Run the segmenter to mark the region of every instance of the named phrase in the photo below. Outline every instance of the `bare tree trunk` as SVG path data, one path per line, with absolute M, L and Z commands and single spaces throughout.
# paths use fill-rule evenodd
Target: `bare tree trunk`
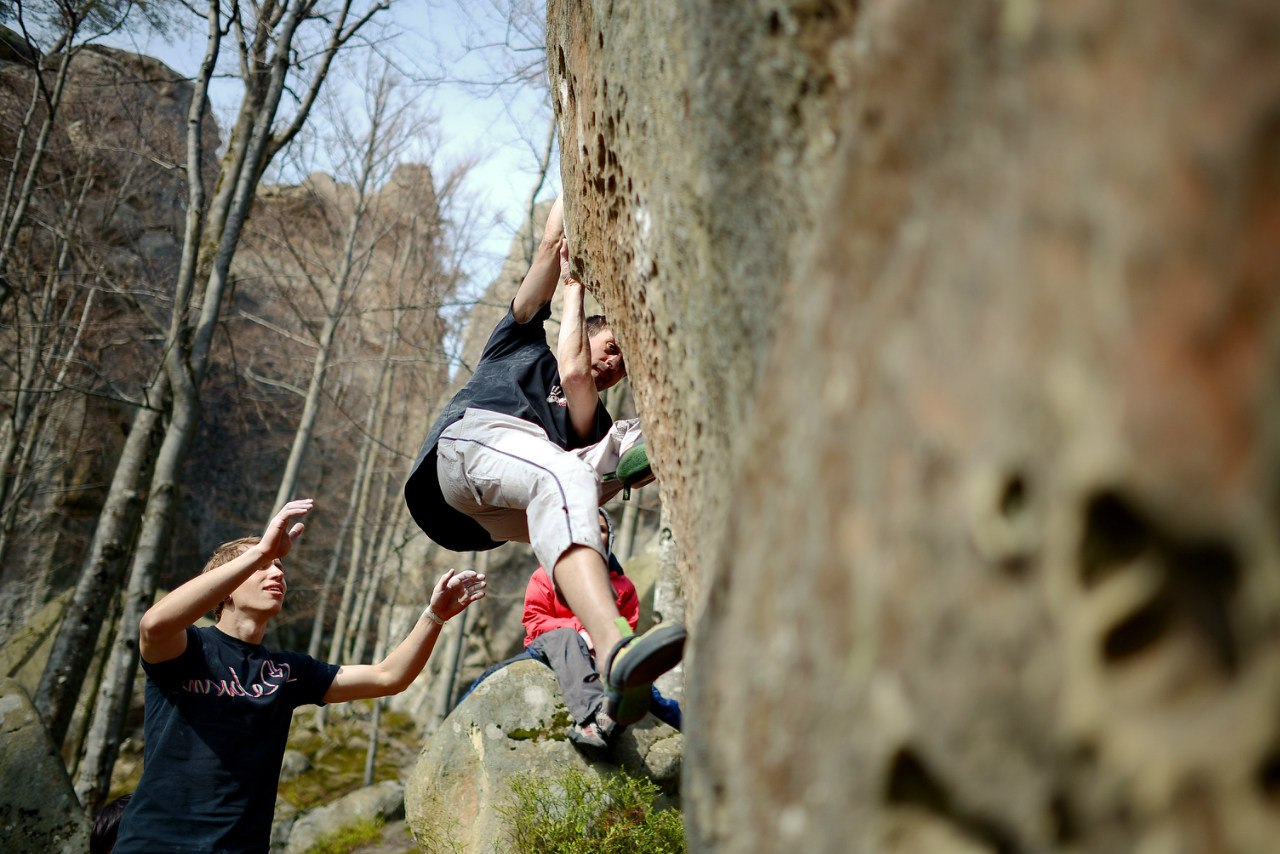
M 160 408 L 140 409 L 129 433 L 97 524 L 92 542 L 67 611 L 54 642 L 36 694 L 36 706 L 56 744 L 65 737 L 104 616 L 103 603 L 114 599 L 142 507 L 140 487 L 148 471 L 153 444 L 158 438 L 162 421 Z M 167 388 L 167 381 L 161 378 L 158 393 Z
M 307 653 L 314 658 L 319 656 L 325 617 L 333 582 L 358 510 L 365 473 L 372 463 L 374 445 L 372 431 L 375 409 L 371 407 L 367 412 L 363 442 L 346 513 L 335 542 L 316 606 Z
M 94 702 L 101 685 L 111 645 L 119 626 L 122 607 L 122 596 L 112 596 L 107 604 L 101 605 L 106 611 L 94 648 L 94 653 L 71 719 L 67 737 L 63 741 L 63 755 L 66 759 L 68 773 L 74 778 L 77 772 L 84 744 L 92 718 Z
M 354 620 L 356 629 L 349 660 L 354 663 L 361 663 L 366 650 L 371 616 L 378 598 L 385 569 L 384 556 L 391 537 L 391 527 L 386 517 L 386 512 L 389 496 L 388 473 L 384 470 L 381 474 L 381 486 L 378 490 L 378 504 L 374 512 L 372 560 L 368 563 L 372 571 L 366 573 L 368 581 L 359 605 L 358 619 Z
M 381 134 L 384 112 L 389 107 L 384 88 L 380 87 L 380 95 L 375 101 L 356 184 L 356 202 L 347 226 L 334 292 L 319 342 L 303 410 L 277 494 L 274 506 L 279 508 L 293 496 L 304 456 L 310 441 L 318 413 L 322 390 L 336 332 L 348 306 L 351 288 L 359 281 L 355 271 L 356 246 L 368 208 L 368 192 L 382 140 Z
M 368 616 L 373 607 L 373 600 L 377 597 L 382 578 L 382 568 L 372 559 L 366 562 L 368 569 L 362 573 L 350 623 L 351 629 L 348 634 L 348 641 L 344 648 L 341 661 L 349 663 L 366 663 L 363 658 L 366 649 L 365 634 L 368 630 Z M 372 527 L 376 529 L 376 522 Z M 369 551 L 374 552 L 376 547 Z
M 390 601 L 383 606 L 380 611 L 376 643 L 372 657 L 374 661 L 379 661 L 386 655 L 387 647 L 392 641 L 390 633 L 396 607 L 398 606 L 404 571 L 403 561 L 397 561 Z M 369 745 L 366 756 L 364 785 L 369 786 L 373 784 L 376 772 L 377 755 L 379 750 L 380 722 L 382 710 L 387 698 L 378 698 L 373 701 L 373 707 L 368 736 Z M 404 516 L 397 509 L 396 517 L 397 525 Z M 398 503 L 398 508 L 403 508 L 403 503 Z M 385 541 L 393 539 L 388 536 Z M 390 557 L 384 554 L 384 558 Z
M 371 461 L 361 475 L 352 542 L 351 557 L 331 641 L 328 661 L 338 662 L 348 631 L 356 585 L 356 575 L 363 560 L 367 545 L 367 526 L 369 495 L 374 477 L 374 467 Z M 393 367 L 388 350 L 384 359 L 380 379 L 377 401 L 372 409 L 376 409 L 376 414 L 368 434 L 376 446 L 384 431 L 387 415 L 392 399 L 391 390 Z M 387 343 L 388 348 L 394 336 L 394 328 L 389 332 Z
M 131 695 L 138 662 L 137 627 L 143 613 L 154 601 L 157 577 L 161 561 L 167 552 L 173 512 L 179 497 L 178 473 L 198 417 L 198 404 L 193 380 L 179 376 L 181 388 L 175 389 L 173 412 L 158 455 L 130 573 L 120 627 L 96 704 L 77 792 L 86 808 L 93 811 L 99 807 L 109 788 L 111 773 L 117 757 L 120 733 Z
M 624 564 L 629 560 L 633 553 L 641 501 L 641 488 L 633 489 L 630 501 L 624 502 L 622 516 L 615 544 L 614 551 L 619 561 Z
M 356 597 L 358 573 L 367 549 L 368 530 L 368 506 L 373 478 L 370 466 L 362 475 L 352 535 L 351 553 L 341 599 L 336 616 L 334 631 L 330 644 L 328 660 L 339 663 L 346 644 Z
M 658 568 L 658 576 L 655 586 L 653 612 L 653 621 L 673 621 L 683 623 L 685 619 L 685 599 L 679 568 L 676 542 L 664 518 L 660 522 L 660 540 Z M 682 662 L 660 677 L 656 683 L 663 695 L 684 702 L 684 672 Z
M 352 654 L 352 662 L 362 662 L 369 635 L 369 625 L 374 611 L 379 602 L 378 595 L 391 564 L 391 552 L 397 535 L 403 522 L 404 502 L 397 501 L 388 519 L 381 526 L 374 564 L 376 568 L 376 578 L 367 596 L 363 608 L 355 647 Z M 382 506 L 376 518 L 384 519 L 385 507 L 391 491 L 387 490 L 382 495 Z M 395 583 L 397 591 L 401 580 L 397 575 Z M 371 660 L 377 660 L 376 656 Z
M 195 394 L 190 378 L 180 364 L 182 353 L 178 345 L 195 272 L 204 222 L 203 131 L 208 87 L 222 42 L 217 0 L 209 4 L 206 49 L 187 114 L 187 173 L 188 195 L 183 247 L 166 350 L 166 365 L 155 382 L 151 397 L 155 408 L 141 410 L 114 473 L 112 483 L 73 602 L 72 620 L 65 620 L 41 681 L 42 711 L 56 740 L 63 737 L 79 692 L 97 628 L 93 602 L 112 595 L 118 587 L 126 533 L 136 525 L 139 486 L 152 459 L 152 433 L 160 431 L 163 421 L 159 407 L 170 400 L 191 408 Z M 112 655 L 128 656 L 129 662 L 112 661 L 95 705 L 95 713 L 86 742 L 85 762 L 91 770 L 77 790 L 83 804 L 97 808 L 106 788 L 99 788 L 105 763 L 107 783 L 115 759 L 114 732 L 118 730 L 131 690 L 136 661 L 136 625 L 142 611 L 136 610 L 141 599 L 144 611 L 154 591 L 146 592 L 147 579 L 134 569 Z M 169 423 L 152 472 L 152 481 L 138 546 L 151 549 L 167 545 L 168 524 L 162 515 L 176 501 L 176 466 L 185 455 L 185 442 L 179 441 L 174 427 L 193 429 L 195 412 L 189 410 Z

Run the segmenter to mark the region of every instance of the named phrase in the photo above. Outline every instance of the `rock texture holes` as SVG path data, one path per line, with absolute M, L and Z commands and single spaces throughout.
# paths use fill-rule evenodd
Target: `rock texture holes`
M 1033 507 L 1034 497 L 1030 481 L 1020 466 L 1007 469 L 982 470 L 974 476 L 966 504 L 969 508 L 971 532 L 976 547 L 984 559 L 1012 578 L 1020 579 L 1028 575 L 1035 563 L 1041 537 L 1039 521 Z
M 1029 492 L 1027 483 L 1024 477 L 1020 474 L 1015 473 L 1007 479 L 1001 491 L 998 504 L 1001 515 L 1007 519 L 1016 519 L 1026 509 L 1029 498 Z
M 1070 800 L 1064 792 L 1058 792 L 1051 797 L 1048 806 L 1049 824 L 1052 830 L 1054 841 L 1060 845 L 1070 845 L 1079 839 L 1079 823 Z
M 1255 782 L 1262 796 L 1269 800 L 1273 806 L 1280 806 L 1280 747 L 1273 747 L 1263 758 L 1257 767 L 1255 774 Z
M 1168 613 L 1162 602 L 1153 601 L 1131 613 L 1105 633 L 1102 643 L 1102 654 L 1105 659 L 1112 662 L 1117 662 L 1139 653 L 1156 643 L 1168 628 Z
M 1232 625 L 1232 606 L 1242 573 L 1239 555 L 1228 539 L 1221 537 L 1187 537 L 1179 532 L 1175 523 L 1163 524 L 1120 492 L 1105 490 L 1086 502 L 1083 536 L 1080 548 L 1080 577 L 1085 590 L 1093 590 L 1124 573 L 1140 572 L 1153 578 L 1143 589 L 1148 591 L 1103 630 L 1099 650 L 1105 662 L 1121 663 L 1151 648 L 1175 632 L 1189 632 L 1204 645 L 1223 674 L 1234 675 L 1239 663 L 1238 645 Z
M 1136 558 L 1148 548 L 1150 537 L 1147 523 L 1128 501 L 1115 492 L 1103 491 L 1087 502 L 1085 510 L 1084 533 L 1081 545 L 1081 579 L 1087 589 L 1095 586 Z
M 950 812 L 950 799 L 946 791 L 919 757 L 912 751 L 906 748 L 897 750 L 890 764 L 885 785 L 885 801 L 890 804 L 918 806 L 940 814 Z
M 884 800 L 890 805 L 914 807 L 925 810 L 948 822 L 968 836 L 982 843 L 998 854 L 1018 854 L 1023 850 L 1011 832 L 992 818 L 964 808 L 956 804 L 948 789 L 915 751 L 909 748 L 900 748 L 889 763 L 884 784 Z

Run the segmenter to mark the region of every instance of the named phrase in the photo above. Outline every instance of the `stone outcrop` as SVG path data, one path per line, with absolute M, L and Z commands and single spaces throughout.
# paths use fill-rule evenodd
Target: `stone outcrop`
M 11 634 L 58 592 L 73 584 L 134 411 L 120 400 L 138 400 L 158 358 L 156 335 L 167 320 L 179 258 L 187 197 L 185 171 L 172 165 L 185 163 L 186 117 L 192 93 L 192 83 L 157 60 L 100 45 L 78 47 L 70 62 L 62 103 L 47 141 L 48 150 L 30 209 L 6 273 L 15 286 L 19 322 L 5 325 L 3 346 L 16 357 L 0 368 L 7 391 L 0 399 L 0 411 L 9 419 L 18 381 L 13 373 L 32 337 L 29 314 L 42 293 L 55 294 L 42 360 L 67 363 L 60 381 L 41 375 L 36 387 L 51 389 L 49 413 L 25 454 L 37 462 L 38 488 L 30 484 L 14 498 L 18 519 L 0 571 L 0 635 Z M 13 159 L 21 121 L 28 109 L 35 76 L 29 64 L 0 50 L 0 113 L 13 120 L 0 125 L 0 160 Z M 204 127 L 204 175 L 212 175 L 218 140 L 216 122 L 207 110 Z M 43 114 L 37 110 L 19 164 L 24 169 Z M 75 249 L 63 260 L 50 234 L 68 235 Z M 62 352 L 72 334 L 67 329 L 78 329 L 79 345 L 69 359 Z M 42 59 L 49 82 L 62 55 Z M 48 288 L 49 270 L 60 269 L 56 288 Z
M 404 787 L 399 781 L 385 781 L 355 791 L 335 801 L 309 811 L 293 821 L 284 850 L 285 854 L 305 854 L 326 838 L 335 835 L 344 828 L 362 821 L 379 820 L 389 822 L 404 817 Z
M 492 852 L 499 849 L 507 833 L 501 811 L 511 798 L 510 781 L 516 775 L 530 772 L 547 777 L 571 768 L 604 775 L 620 767 L 633 774 L 649 776 L 671 796 L 678 795 L 682 750 L 682 736 L 650 716 L 629 728 L 617 740 L 613 763 L 587 761 L 567 739 L 566 730 L 571 723 L 552 670 L 532 660 L 516 662 L 489 677 L 451 713 L 425 746 L 405 788 L 405 816 L 415 839 L 426 851 Z
M 3 678 L 0 682 L 0 839 L 7 854 L 79 854 L 89 849 L 89 823 L 78 801 L 62 762 L 29 698 L 17 682 Z
M 692 597 L 685 805 L 693 851 L 1261 852 L 1280 835 L 1280 589 L 1280 441 L 1280 50 L 1280 7 L 1273 3 L 925 2 L 549 3 L 549 63 L 561 131 L 562 171 L 575 258 L 616 322 Z

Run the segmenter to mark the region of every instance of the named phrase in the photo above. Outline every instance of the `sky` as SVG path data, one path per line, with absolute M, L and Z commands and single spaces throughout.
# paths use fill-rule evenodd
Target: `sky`
M 545 6 L 540 0 L 393 0 L 392 7 L 376 20 L 379 26 L 365 30 L 404 78 L 417 108 L 435 119 L 433 128 L 404 158 L 428 162 L 440 176 L 462 161 L 475 160 L 462 189 L 474 215 L 475 247 L 465 267 L 469 279 L 463 291 L 478 294 L 496 274 L 525 213 L 528 198 L 538 182 L 538 147 L 545 143 L 551 117 L 545 101 L 545 83 L 498 83 L 513 76 L 513 68 L 538 62 L 542 36 L 539 23 Z M 105 43 L 158 58 L 182 74 L 194 75 L 203 55 L 205 39 L 204 22 L 193 17 L 189 24 L 178 23 L 165 34 L 120 32 L 103 39 Z M 222 131 L 238 106 L 240 90 L 230 65 L 227 76 L 211 85 L 210 97 Z M 355 112 L 363 92 L 347 75 L 335 74 L 328 81 Z M 538 198 L 553 198 L 559 186 L 558 167 L 554 163 Z

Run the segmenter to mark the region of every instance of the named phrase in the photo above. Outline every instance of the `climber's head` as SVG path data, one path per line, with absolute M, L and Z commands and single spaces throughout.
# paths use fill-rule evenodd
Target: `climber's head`
M 603 391 L 615 385 L 626 376 L 626 366 L 621 349 L 604 315 L 591 315 L 585 321 L 591 352 L 592 375 L 598 391 Z

